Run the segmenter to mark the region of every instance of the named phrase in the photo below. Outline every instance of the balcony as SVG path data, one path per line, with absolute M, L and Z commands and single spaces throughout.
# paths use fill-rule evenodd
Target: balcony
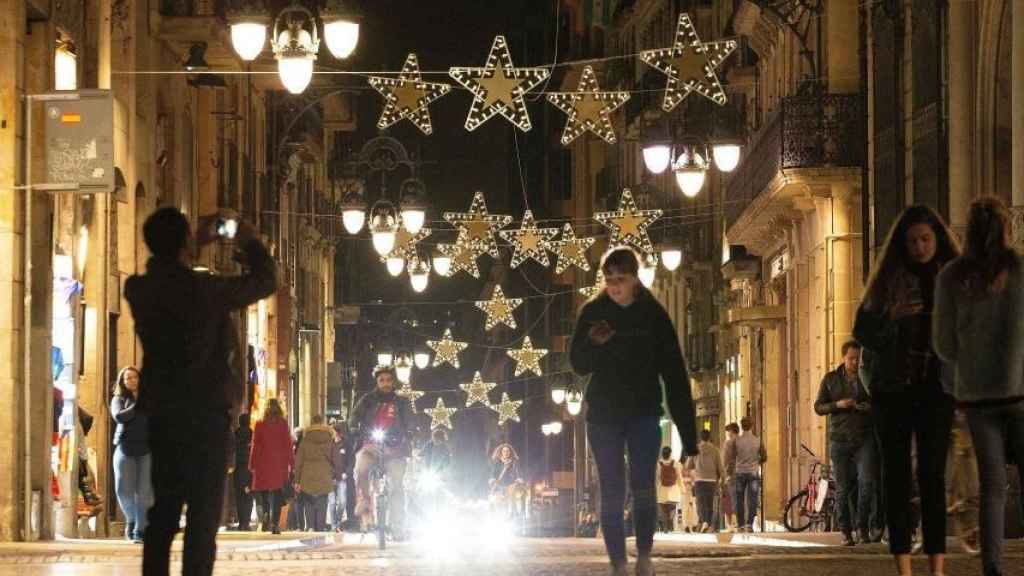
M 810 169 L 839 169 L 860 168 L 863 164 L 863 123 L 860 94 L 815 94 L 787 97 L 760 131 L 752 137 L 746 148 L 745 158 L 731 178 L 726 190 L 726 213 L 727 225 L 730 229 L 746 210 L 761 195 L 779 187 L 772 183 L 783 185 L 788 172 Z

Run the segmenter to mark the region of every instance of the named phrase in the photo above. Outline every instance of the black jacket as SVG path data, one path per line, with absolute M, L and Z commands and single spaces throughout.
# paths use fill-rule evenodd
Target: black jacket
M 870 399 L 858 377 L 851 382 L 847 379 L 844 366 L 840 365 L 837 369 L 826 374 L 822 380 L 814 407 L 816 414 L 829 416 L 828 428 L 830 441 L 859 447 L 871 434 L 870 413 L 866 410 L 858 410 L 852 407 L 844 409 L 837 408 L 836 404 L 839 400 L 852 399 L 859 404 L 867 403 Z
M 144 362 L 141 372 L 139 398 L 140 405 L 151 417 L 159 414 L 176 415 L 229 410 L 237 404 L 242 392 L 239 379 L 234 374 L 234 355 L 238 353 L 237 336 L 230 314 L 273 294 L 276 288 L 275 265 L 265 247 L 253 239 L 241 248 L 248 271 L 238 276 L 218 276 L 198 273 L 174 261 L 149 259 L 146 274 L 129 277 L 124 290 L 144 352 Z
M 385 440 L 385 445 L 393 447 L 400 447 L 402 452 L 408 456 L 410 449 L 411 430 L 413 422 L 411 404 L 407 397 L 399 396 L 393 392 L 386 394 L 375 388 L 361 397 L 354 408 L 350 421 L 356 426 L 356 430 L 359 435 L 360 448 L 368 439 L 373 430 L 374 423 L 379 405 L 388 402 L 395 402 L 396 410 L 396 419 Z
M 633 417 L 662 415 L 662 388 L 659 378 L 663 381 L 669 410 L 679 432 L 687 455 L 697 454 L 696 417 L 687 368 L 672 321 L 664 309 L 647 289 L 642 289 L 635 302 L 624 309 L 604 294 L 585 304 L 581 311 L 571 344 L 570 361 L 575 371 L 581 375 L 592 375 L 585 396 L 588 408 L 587 421 L 599 423 L 618 423 Z M 593 323 L 605 320 L 616 333 L 602 346 L 590 342 L 588 332 Z
M 138 410 L 138 405 L 135 399 L 130 397 L 114 396 L 111 400 L 110 409 L 111 415 L 116 424 L 113 440 L 113 446 L 119 446 L 124 454 L 128 456 L 142 456 L 149 453 L 148 424 L 145 414 Z
M 250 428 L 250 418 L 248 414 L 240 415 L 239 427 L 236 429 L 234 439 L 235 454 L 234 459 L 234 478 L 236 483 L 243 486 L 251 483 L 252 476 L 249 467 L 249 462 L 253 436 L 253 432 Z

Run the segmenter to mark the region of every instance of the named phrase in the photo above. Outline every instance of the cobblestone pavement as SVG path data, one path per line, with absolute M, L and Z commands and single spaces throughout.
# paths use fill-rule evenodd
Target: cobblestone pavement
M 215 576 L 287 576 L 296 575 L 321 576 L 436 576 L 486 575 L 502 576 L 607 575 L 607 566 L 599 540 L 546 539 L 520 539 L 502 550 L 442 550 L 413 543 L 392 546 L 380 553 L 369 539 L 350 537 L 334 541 L 305 537 L 306 545 L 286 535 L 284 540 L 273 542 L 258 540 L 222 543 Z M 883 576 L 894 573 L 885 548 L 880 545 L 847 548 L 831 545 L 834 538 L 789 539 L 769 537 L 738 539 L 730 543 L 687 539 L 659 542 L 655 547 L 657 572 L 661 576 L 700 574 L 732 576 Z M 0 576 L 125 576 L 139 574 L 139 548 L 118 543 L 93 541 L 0 546 Z M 951 576 L 981 575 L 979 560 L 952 550 L 945 571 Z M 1024 542 L 1010 542 L 1006 560 L 1007 576 L 1024 576 Z M 927 574 L 924 558 L 918 558 L 915 565 L 916 574 Z M 175 574 L 181 565 L 171 567 Z

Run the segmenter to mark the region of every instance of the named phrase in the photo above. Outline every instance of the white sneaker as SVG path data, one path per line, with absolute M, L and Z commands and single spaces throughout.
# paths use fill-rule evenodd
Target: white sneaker
M 636 563 L 636 576 L 655 576 L 655 571 L 651 557 L 648 555 L 638 555 Z

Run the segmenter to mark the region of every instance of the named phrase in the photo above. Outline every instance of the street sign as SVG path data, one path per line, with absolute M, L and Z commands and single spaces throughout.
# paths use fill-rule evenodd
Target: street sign
M 40 97 L 44 111 L 44 129 L 46 156 L 45 184 L 36 185 L 36 189 L 61 190 L 78 190 L 84 192 L 113 192 L 115 187 L 113 128 L 113 100 L 109 91 L 82 91 L 78 93 L 60 94 L 61 99 L 48 99 L 44 96 Z

